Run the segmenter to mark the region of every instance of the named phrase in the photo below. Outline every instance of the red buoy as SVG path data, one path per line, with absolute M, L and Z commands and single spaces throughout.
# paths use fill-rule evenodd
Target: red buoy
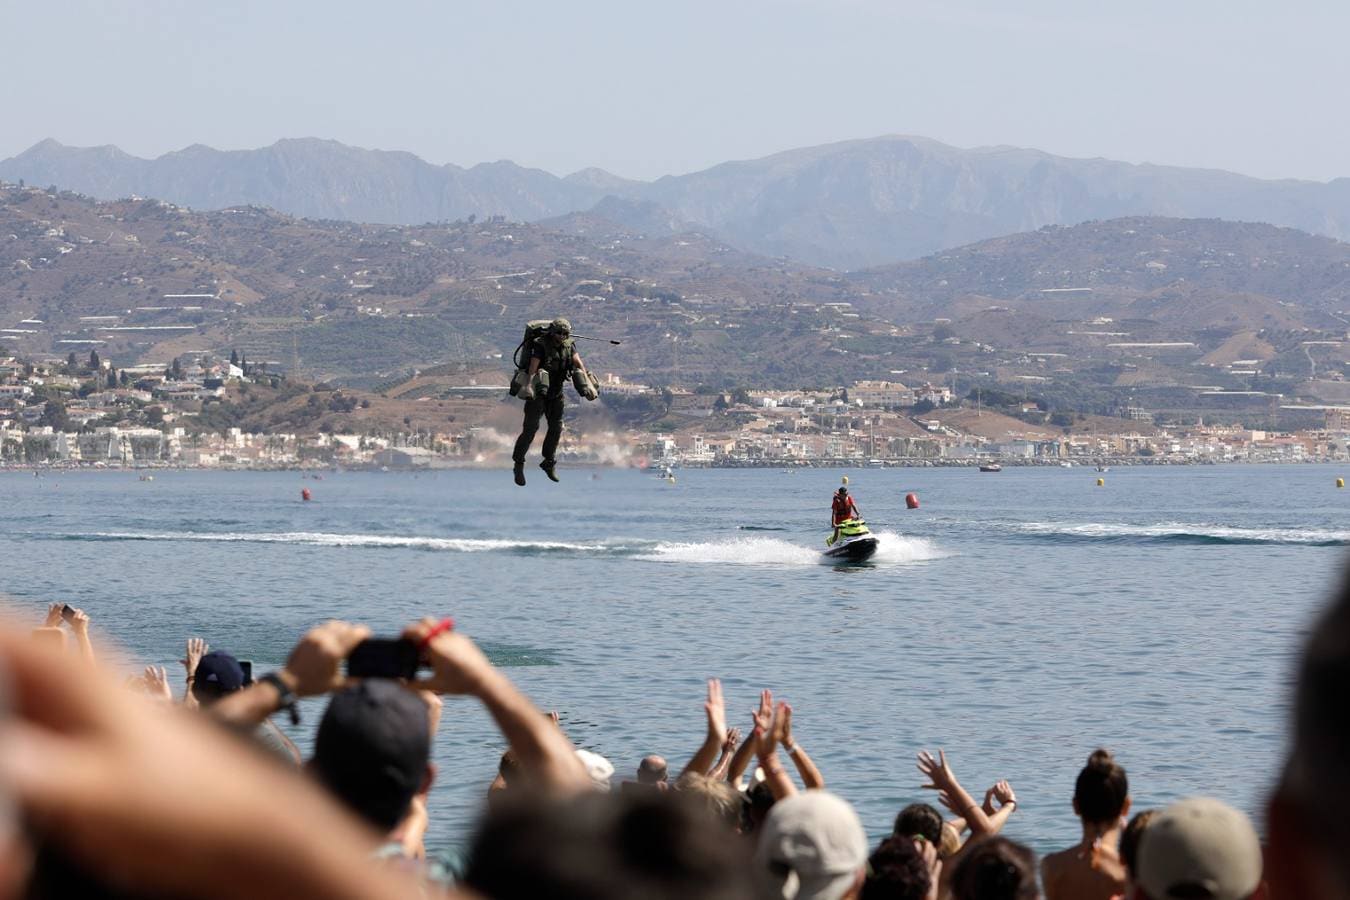
M 919 500 L 916 493 L 911 492 L 906 495 L 905 499 L 906 505 L 908 509 L 918 509 L 920 505 Z
M 303 488 L 301 494 L 303 501 L 311 501 L 311 491 L 307 488 Z

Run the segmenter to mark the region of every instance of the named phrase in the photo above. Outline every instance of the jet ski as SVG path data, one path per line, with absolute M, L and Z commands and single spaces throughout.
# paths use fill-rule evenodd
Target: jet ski
M 851 518 L 839 523 L 839 538 L 831 543 L 827 537 L 828 548 L 824 553 L 826 559 L 849 562 L 859 562 L 867 560 L 876 552 L 879 541 L 870 531 L 863 519 Z

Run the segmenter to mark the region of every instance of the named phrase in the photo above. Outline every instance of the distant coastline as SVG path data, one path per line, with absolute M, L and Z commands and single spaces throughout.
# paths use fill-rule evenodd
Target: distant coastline
M 1300 466 L 1348 462 L 1342 459 L 1264 460 L 1232 459 L 1109 458 L 1066 466 L 1054 461 L 1035 459 L 1020 460 L 1001 458 L 982 460 L 886 460 L 871 464 L 838 460 L 761 460 L 677 463 L 671 466 L 673 471 L 690 470 L 778 469 L 791 471 L 820 469 L 841 470 L 916 468 L 976 468 L 995 461 L 1003 468 L 1070 468 L 1094 474 L 1110 469 L 1132 467 L 1244 465 Z M 107 472 L 152 474 L 162 472 L 200 471 L 213 472 L 295 472 L 306 474 L 442 472 L 451 471 L 505 471 L 510 469 L 509 461 L 493 464 L 449 460 L 442 464 L 421 466 L 371 465 L 315 466 L 293 465 L 188 465 L 173 464 L 127 465 L 53 463 L 21 464 L 0 463 L 0 475 L 58 472 Z M 576 461 L 565 464 L 570 468 L 589 470 L 641 470 L 657 472 L 660 466 L 625 466 L 599 462 Z

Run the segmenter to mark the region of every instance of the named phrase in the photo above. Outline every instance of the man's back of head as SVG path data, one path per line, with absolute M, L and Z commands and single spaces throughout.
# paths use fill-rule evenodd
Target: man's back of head
M 393 680 L 368 679 L 333 695 L 319 727 L 310 766 L 318 779 L 351 810 L 382 832 L 392 829 L 406 815 L 410 802 L 427 778 L 430 749 L 429 715 L 426 703 L 414 693 Z
M 637 780 L 639 784 L 655 785 L 667 782 L 668 776 L 668 769 L 666 760 L 662 757 L 657 755 L 650 755 L 642 758 L 637 771 Z
M 698 804 L 673 792 L 645 792 L 588 793 L 564 799 L 539 795 L 514 798 L 495 807 L 480 825 L 472 846 L 464 881 L 469 888 L 497 900 L 548 897 L 558 900 L 614 900 L 633 897 L 667 900 L 697 897 L 709 900 L 751 900 L 755 895 L 744 847 L 711 824 Z
M 202 656 L 192 677 L 191 690 L 194 698 L 203 706 L 210 706 L 222 698 L 245 687 L 245 674 L 243 668 L 233 655 L 220 651 L 212 651 Z

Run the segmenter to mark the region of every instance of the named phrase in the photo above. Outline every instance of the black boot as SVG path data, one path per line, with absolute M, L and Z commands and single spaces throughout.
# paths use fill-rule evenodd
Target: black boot
M 514 480 L 516 485 L 521 486 L 526 486 L 526 480 L 523 469 L 523 461 L 515 461 L 514 466 Z
M 555 482 L 561 482 L 556 473 L 556 462 L 552 460 L 545 460 L 541 462 L 540 467 L 551 481 Z

